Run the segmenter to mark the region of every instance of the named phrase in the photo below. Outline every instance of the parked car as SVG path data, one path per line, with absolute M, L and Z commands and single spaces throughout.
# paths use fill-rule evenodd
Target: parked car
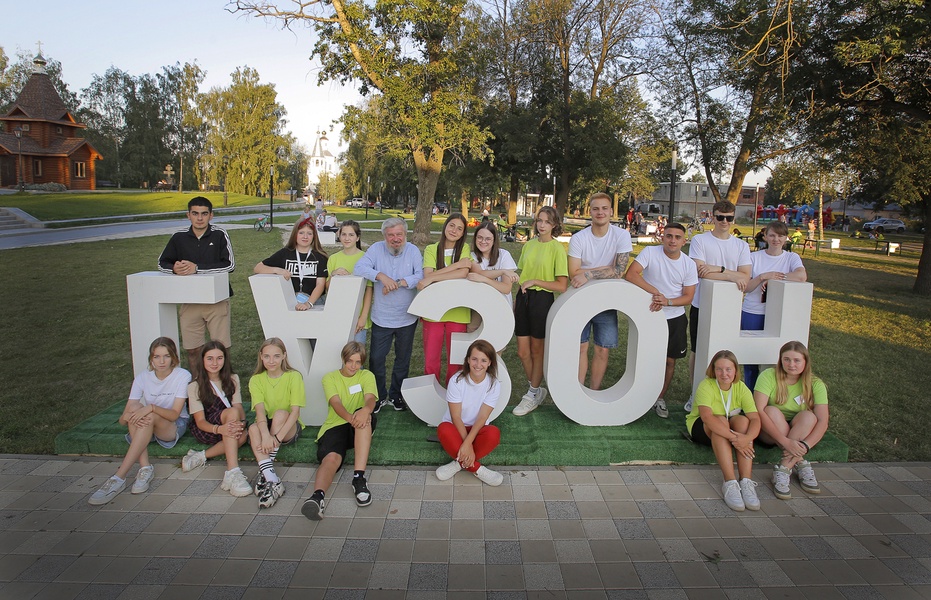
M 906 229 L 905 223 L 899 219 L 882 218 L 866 223 L 862 226 L 863 231 L 871 231 L 875 230 L 878 233 L 887 233 L 891 232 L 900 233 L 904 233 Z
M 434 203 L 436 210 L 436 214 L 449 214 L 450 209 L 448 203 L 444 202 L 436 202 Z
M 352 198 L 349 202 L 349 206 L 352 207 L 361 208 L 364 206 L 364 202 L 363 198 Z

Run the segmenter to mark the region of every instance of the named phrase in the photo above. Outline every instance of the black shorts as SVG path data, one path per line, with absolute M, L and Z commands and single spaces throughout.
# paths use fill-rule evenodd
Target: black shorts
M 697 341 L 699 308 L 691 305 L 688 318 L 691 346 L 692 353 L 696 352 Z
M 317 453 L 317 459 L 320 463 L 329 453 L 337 453 L 340 457 L 340 468 L 342 465 L 347 451 L 354 448 L 354 436 L 355 429 L 350 423 L 344 423 L 327 430 L 317 442 L 318 446 Z M 371 414 L 371 425 L 373 434 L 377 425 L 377 414 Z
M 300 438 L 303 427 L 299 422 L 296 422 L 295 425 L 296 430 L 294 435 L 290 439 L 284 440 L 280 440 L 280 445 L 282 446 L 291 444 L 295 442 Z M 267 418 L 267 425 L 270 433 L 272 429 L 272 420 Z
M 555 295 L 551 292 L 530 289 L 523 293 L 519 292 L 516 294 L 514 311 L 515 319 L 515 335 L 519 337 L 531 337 L 544 340 L 546 336 L 546 323 L 548 313 L 555 300 Z
M 685 313 L 680 316 L 667 320 L 667 325 L 668 329 L 667 358 L 676 359 L 682 358 L 686 356 L 688 350 L 687 341 L 687 319 Z
M 698 417 L 696 421 L 692 424 L 692 429 L 690 433 L 691 438 L 694 443 L 707 446 L 712 446 L 711 440 L 705 431 L 701 417 Z

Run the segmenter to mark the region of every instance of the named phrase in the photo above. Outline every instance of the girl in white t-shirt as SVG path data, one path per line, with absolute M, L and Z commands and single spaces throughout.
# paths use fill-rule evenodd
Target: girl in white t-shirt
M 497 356 L 492 344 L 480 339 L 472 343 L 468 349 L 466 362 L 459 373 L 450 380 L 447 390 L 448 409 L 436 432 L 442 446 L 453 461 L 436 469 L 436 477 L 442 481 L 448 480 L 461 470 L 466 469 L 487 485 L 498 486 L 503 482 L 503 475 L 480 464 L 479 460 L 489 454 L 500 442 L 500 429 L 486 423 L 500 398 L 500 385 L 497 379 Z
M 741 318 L 741 330 L 751 330 L 756 331 L 764 329 L 766 292 L 768 282 L 774 279 L 778 280 L 803 282 L 807 281 L 807 273 L 798 254 L 784 251 L 784 246 L 788 238 L 788 227 L 782 222 L 772 222 L 764 228 L 764 239 L 768 245 L 765 250 L 751 253 L 751 278 L 745 290 L 746 294 L 742 307 Z M 748 387 L 753 390 L 760 371 L 758 365 L 744 364 L 744 379 Z
M 500 248 L 497 229 L 490 221 L 480 223 L 473 236 L 472 249 L 473 261 L 468 280 L 489 284 L 507 297 L 509 307 L 513 307 L 512 292 L 512 286 L 520 279 L 516 273 L 517 264 L 507 250 Z
M 126 488 L 125 478 L 133 465 L 138 461 L 140 466 L 131 490 L 133 494 L 143 493 L 148 490 L 154 475 L 154 468 L 150 463 L 147 451 L 148 444 L 154 440 L 165 448 L 173 448 L 186 430 L 189 416 L 186 407 L 187 387 L 192 377 L 187 370 L 180 368 L 177 347 L 172 338 L 160 337 L 152 342 L 149 349 L 149 369 L 135 377 L 127 403 L 118 422 L 128 428 L 126 439 L 131 445 L 115 475 L 109 478 L 87 501 L 92 505 L 106 504 Z
M 196 451 L 191 449 L 182 460 L 182 471 L 188 472 L 205 464 L 208 458 L 225 455 L 227 467 L 221 487 L 235 497 L 243 497 L 251 494 L 253 490 L 238 463 L 238 450 L 247 440 L 245 413 L 242 404 L 239 377 L 232 372 L 228 349 L 220 342 L 213 340 L 206 343 L 202 348 L 196 371 L 196 378 L 188 385 L 189 411 L 194 421 L 191 425 L 191 432 L 197 441 L 208 446 L 205 450 Z

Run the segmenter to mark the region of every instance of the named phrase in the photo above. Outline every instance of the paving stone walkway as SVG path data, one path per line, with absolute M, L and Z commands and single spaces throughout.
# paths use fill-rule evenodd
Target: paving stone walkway
M 219 489 L 224 467 L 217 463 L 187 475 L 169 461 L 156 462 L 156 478 L 149 493 L 134 496 L 127 490 L 106 506 L 90 507 L 85 500 L 117 468 L 113 459 L 0 455 L 0 599 L 178 599 L 507 598 L 730 599 L 931 599 L 931 464 L 816 464 L 823 492 L 810 497 L 793 484 L 793 500 L 776 500 L 766 482 L 770 470 L 760 466 L 755 476 L 763 510 L 735 514 L 719 498 L 720 474 L 714 467 L 533 468 L 508 470 L 502 487 L 486 487 L 466 472 L 442 483 L 426 468 L 373 468 L 368 477 L 375 502 L 359 509 L 352 498 L 346 471 L 330 491 L 325 520 L 311 523 L 299 512 L 314 467 L 298 465 L 279 469 L 288 490 L 272 509 L 258 511 L 256 497 L 236 499 Z

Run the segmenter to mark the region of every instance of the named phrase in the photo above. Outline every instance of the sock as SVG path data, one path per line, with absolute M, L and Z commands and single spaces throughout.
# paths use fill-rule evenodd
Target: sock
M 269 460 L 274 461 L 280 448 L 280 445 L 279 448 L 274 449 L 269 455 Z
M 531 385 L 529 389 L 529 390 L 532 394 L 537 395 L 540 393 L 540 387 L 534 387 Z
M 121 478 L 116 475 L 115 474 L 112 478 L 116 479 L 119 482 L 117 483 L 122 483 L 126 480 L 123 478 Z
M 227 471 L 226 472 L 226 473 L 230 473 L 241 472 L 241 468 L 240 467 L 236 467 Z
M 364 476 L 365 472 L 364 470 L 355 470 L 354 473 L 354 478 L 356 478 Z
M 259 469 L 266 480 L 272 483 L 279 483 L 280 480 L 274 469 L 272 459 L 269 458 L 261 461 L 258 463 Z

